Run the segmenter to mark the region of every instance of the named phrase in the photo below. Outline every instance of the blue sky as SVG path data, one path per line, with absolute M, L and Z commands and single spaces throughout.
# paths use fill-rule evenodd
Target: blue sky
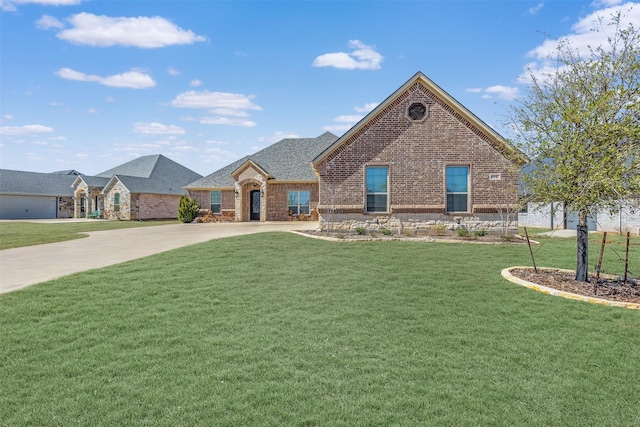
M 504 125 L 509 105 L 526 92 L 525 68 L 545 69 L 544 58 L 559 38 L 568 37 L 578 46 L 598 44 L 606 34 L 590 31 L 596 17 L 608 18 L 612 12 L 622 10 L 626 20 L 640 24 L 640 4 L 617 0 L 595 1 L 561 0 L 533 1 L 343 1 L 65 0 L 0 0 L 0 168 L 42 172 L 75 169 L 86 174 L 96 174 L 139 156 L 161 153 L 204 176 L 235 160 L 287 137 L 315 137 L 327 131 L 340 135 L 420 70 L 499 133 L 509 136 Z

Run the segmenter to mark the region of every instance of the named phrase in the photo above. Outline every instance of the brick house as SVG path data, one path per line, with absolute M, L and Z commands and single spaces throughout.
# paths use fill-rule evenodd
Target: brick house
M 423 74 L 418 72 L 359 122 L 314 159 L 313 166 L 319 181 L 319 202 L 318 210 L 322 228 L 330 224 L 337 228 L 369 227 L 403 228 L 408 225 L 416 228 L 443 225 L 450 228 L 464 226 L 470 229 L 503 229 L 505 222 L 516 206 L 518 195 L 518 170 L 527 159 L 496 132 Z M 517 223 L 517 209 L 511 217 Z
M 195 172 L 162 155 L 161 154 L 140 157 L 94 176 L 79 175 L 73 183 L 74 205 L 74 218 L 84 218 L 94 210 L 101 210 L 103 218 L 123 220 L 168 219 L 177 218 L 180 195 L 187 194 L 181 187 L 202 177 Z
M 318 195 L 318 182 L 310 161 L 337 140 L 337 136 L 327 132 L 315 138 L 287 138 L 251 155 L 240 159 L 184 187 L 192 198 L 197 199 L 201 207 L 209 211 L 219 220 L 250 221 L 283 221 L 295 219 L 317 219 L 316 209 L 319 202 Z

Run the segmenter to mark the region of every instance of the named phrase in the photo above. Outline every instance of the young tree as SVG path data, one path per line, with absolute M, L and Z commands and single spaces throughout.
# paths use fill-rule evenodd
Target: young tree
M 556 65 L 544 73 L 528 72 L 531 82 L 528 95 L 519 101 L 512 109 L 512 122 L 517 127 L 519 147 L 532 159 L 531 172 L 522 175 L 522 179 L 533 202 L 545 203 L 564 202 L 567 208 L 578 213 L 578 224 L 576 280 L 587 281 L 588 256 L 587 215 L 602 208 L 615 213 L 619 208 L 621 200 L 630 200 L 640 195 L 640 31 L 632 24 L 622 26 L 622 17 L 618 13 L 606 25 L 601 19 L 597 30 L 609 35 L 607 44 L 586 49 L 588 54 L 581 53 L 567 41 L 560 41 L 550 60 Z

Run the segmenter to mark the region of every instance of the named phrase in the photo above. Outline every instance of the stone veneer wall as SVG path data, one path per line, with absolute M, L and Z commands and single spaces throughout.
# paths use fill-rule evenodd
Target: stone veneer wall
M 370 227 L 383 217 L 401 218 L 408 215 L 427 226 L 430 221 L 439 221 L 454 226 L 457 217 L 471 224 L 500 220 L 499 212 L 517 201 L 517 167 L 503 155 L 503 148 L 443 102 L 421 84 L 416 83 L 366 124 L 338 149 L 317 165 L 320 178 L 319 211 L 323 222 L 331 222 L 330 217 L 340 216 L 351 223 L 361 223 Z M 388 190 L 390 213 L 370 215 L 365 212 L 365 168 L 369 165 L 389 166 L 389 185 Z M 469 166 L 469 212 L 446 213 L 445 166 Z M 427 114 L 422 120 L 411 120 L 406 112 L 413 103 L 423 103 L 427 108 Z M 491 174 L 499 174 L 500 180 L 490 179 Z M 512 218 L 517 222 L 517 213 Z
M 437 215 L 415 215 L 407 214 L 374 216 L 370 215 L 365 217 L 361 216 L 345 215 L 339 213 L 327 216 L 323 215 L 320 221 L 320 229 L 324 231 L 331 230 L 354 230 L 358 228 L 365 228 L 371 230 L 389 229 L 395 234 L 426 234 L 434 230 L 448 230 L 453 231 L 463 228 L 471 231 L 482 230 L 497 233 L 517 233 L 517 222 L 513 221 L 508 225 L 498 216 L 491 218 L 486 216 L 482 219 L 478 217 L 458 217 L 439 219 Z
M 73 197 L 58 197 L 58 207 L 57 218 L 70 218 L 74 216 L 75 202 Z
M 129 192 L 119 180 L 104 197 L 104 201 L 103 218 L 108 219 L 127 220 L 131 220 L 131 200 Z M 118 213 L 114 209 L 114 197 L 116 193 L 120 193 L 120 209 Z

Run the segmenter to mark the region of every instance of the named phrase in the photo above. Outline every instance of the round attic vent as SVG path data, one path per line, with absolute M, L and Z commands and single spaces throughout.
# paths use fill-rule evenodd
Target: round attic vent
M 419 120 L 423 119 L 426 115 L 426 113 L 427 109 L 425 105 L 421 103 L 415 103 L 411 104 L 408 110 L 408 116 L 413 120 Z

